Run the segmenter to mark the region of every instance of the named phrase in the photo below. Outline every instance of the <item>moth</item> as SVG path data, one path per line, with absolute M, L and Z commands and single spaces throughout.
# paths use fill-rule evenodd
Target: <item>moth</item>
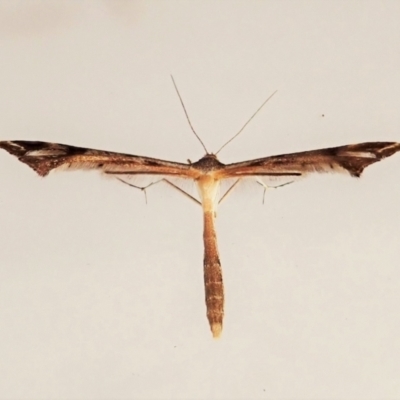
M 247 179 L 254 179 L 266 189 L 262 179 L 266 177 L 285 177 L 289 180 L 302 177 L 315 173 L 344 173 L 359 178 L 365 168 L 394 154 L 400 150 L 400 143 L 392 142 L 368 142 L 294 153 L 271 156 L 229 164 L 225 164 L 217 158 L 217 154 L 232 140 L 237 136 L 271 97 L 265 101 L 236 135 L 227 142 L 215 153 L 209 153 L 201 140 L 193 128 L 178 90 L 173 80 L 176 90 L 190 126 L 192 130 L 202 145 L 206 153 L 202 158 L 195 162 L 182 163 L 141 156 L 39 141 L 0 141 L 0 147 L 34 170 L 39 176 L 44 177 L 54 170 L 76 169 L 83 170 L 97 170 L 104 174 L 114 177 L 131 186 L 144 190 L 150 185 L 140 187 L 127 182 L 127 178 L 145 175 L 158 178 L 157 182 L 165 182 L 186 195 L 201 205 L 203 211 L 204 267 L 205 300 L 208 320 L 214 338 L 218 338 L 222 332 L 224 312 L 224 293 L 222 272 L 216 234 L 215 221 L 217 206 L 239 183 Z M 173 182 L 174 177 L 193 181 L 198 188 L 199 200 L 187 193 Z M 226 180 L 233 182 L 222 198 L 218 196 L 221 183 Z

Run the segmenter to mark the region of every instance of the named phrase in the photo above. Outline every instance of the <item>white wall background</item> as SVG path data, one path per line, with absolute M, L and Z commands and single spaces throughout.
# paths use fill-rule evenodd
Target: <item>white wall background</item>
M 177 193 L 159 185 L 148 192 L 149 203 L 146 207 L 142 194 L 116 182 L 101 179 L 96 173 L 56 173 L 43 180 L 3 151 L 0 160 L 0 399 L 288 399 L 394 399 L 400 396 L 400 243 L 400 155 L 368 168 L 361 180 L 332 176 L 315 177 L 269 193 L 262 207 L 262 190 L 235 193 L 221 208 L 217 219 L 226 290 L 226 320 L 222 339 L 213 342 L 206 322 L 202 274 L 202 221 L 200 209 Z M 240 137 L 220 154 L 221 161 L 230 162 L 269 155 L 367 141 L 400 141 L 400 1 L 104 1 L 59 1 L 0 1 L 0 139 L 44 140 L 183 161 L 197 159 L 204 153 L 189 129 L 168 74 L 174 74 L 193 123 L 210 150 L 215 150 L 235 133 L 269 94 L 279 91 Z

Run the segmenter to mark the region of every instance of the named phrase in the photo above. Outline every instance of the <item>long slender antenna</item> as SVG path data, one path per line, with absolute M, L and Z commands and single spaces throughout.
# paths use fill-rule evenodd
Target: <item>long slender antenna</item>
M 195 131 L 192 125 L 187 112 L 181 96 L 178 89 L 174 79 L 172 75 L 171 74 L 171 78 L 174 86 L 179 98 L 184 111 L 188 122 L 192 131 L 201 144 L 207 154 L 209 154 L 203 142 Z
M 271 98 L 276 94 L 277 90 L 276 90 L 267 98 L 255 112 L 247 121 L 238 132 L 221 147 L 215 154 L 216 155 L 228 144 L 236 138 L 244 129 L 256 115 Z

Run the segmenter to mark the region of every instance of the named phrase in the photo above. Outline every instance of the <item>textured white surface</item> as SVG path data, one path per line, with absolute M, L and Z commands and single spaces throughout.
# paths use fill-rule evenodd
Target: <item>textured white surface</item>
M 368 168 L 361 180 L 329 175 L 309 179 L 269 192 L 263 208 L 261 188 L 234 194 L 220 207 L 217 223 L 226 290 L 226 316 L 223 337 L 213 342 L 206 319 L 202 275 L 202 221 L 200 207 L 161 184 L 149 190 L 147 207 L 141 193 L 91 172 L 56 173 L 43 180 L 6 153 L 0 152 L 0 377 L 0 398 L 129 399 L 223 399 L 276 398 L 338 399 L 398 398 L 400 369 L 400 263 L 400 155 Z M 181 161 L 200 159 L 203 151 L 188 127 L 168 74 L 173 73 L 195 128 L 212 152 L 233 135 L 268 95 L 278 88 L 278 92 L 240 137 L 220 153 L 220 161 L 231 162 L 269 155 L 367 141 L 400 141 L 400 2 L 367 2 L 251 2 L 239 2 L 127 2 L 123 1 L 71 2 L 0 2 L 0 139 L 44 140 Z

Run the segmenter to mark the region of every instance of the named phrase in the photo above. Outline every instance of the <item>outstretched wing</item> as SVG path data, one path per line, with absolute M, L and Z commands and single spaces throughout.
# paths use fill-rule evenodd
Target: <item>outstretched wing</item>
M 332 172 L 347 173 L 355 177 L 359 177 L 365 168 L 370 165 L 392 155 L 400 150 L 400 143 L 392 142 L 367 142 L 365 143 L 355 144 L 303 152 L 273 156 L 243 162 L 228 164 L 220 173 L 221 179 L 225 178 L 253 176 L 274 176 L 278 175 L 297 176 L 302 176 L 312 173 L 321 173 Z
M 188 164 L 166 161 L 152 158 L 99 150 L 84 148 L 61 144 L 36 141 L 0 141 L 0 148 L 4 149 L 37 172 L 41 176 L 46 176 L 50 171 L 60 169 L 73 169 L 98 170 L 107 174 L 123 175 L 121 174 L 132 175 L 142 174 L 149 175 L 159 175 L 178 176 L 184 178 L 191 178 L 194 172 Z

